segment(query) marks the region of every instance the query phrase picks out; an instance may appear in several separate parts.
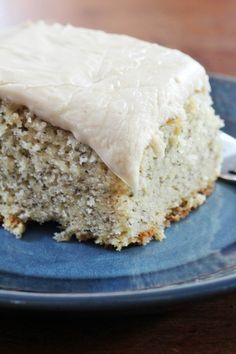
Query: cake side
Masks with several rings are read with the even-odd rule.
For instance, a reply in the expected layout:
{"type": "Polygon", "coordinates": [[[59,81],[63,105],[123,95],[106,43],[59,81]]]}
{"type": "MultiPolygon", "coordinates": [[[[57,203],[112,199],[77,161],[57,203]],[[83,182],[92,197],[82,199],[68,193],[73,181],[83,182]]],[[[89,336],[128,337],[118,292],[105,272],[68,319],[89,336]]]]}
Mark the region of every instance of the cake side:
{"type": "Polygon", "coordinates": [[[58,129],[39,119],[24,107],[8,103],[1,104],[1,147],[0,158],[1,162],[0,171],[0,213],[4,218],[4,226],[20,237],[24,228],[22,224],[32,220],[42,223],[51,220],[58,221],[64,231],[58,233],[57,238],[61,240],[69,240],[73,234],[80,239],[88,239],[90,235],[107,234],[115,232],[118,215],[114,216],[115,212],[116,196],[115,190],[119,191],[128,189],[124,183],[110,171],[91,148],[78,142],[71,133],[58,129]]]}
{"type": "Polygon", "coordinates": [[[153,238],[161,240],[164,235],[164,228],[172,221],[178,220],[194,208],[203,203],[219,172],[220,156],[220,146],[218,132],[221,122],[214,114],[208,92],[196,92],[185,104],[186,119],[171,117],[159,128],[166,145],[164,157],[158,157],[152,145],[148,146],[144,153],[140,169],[140,180],[138,192],[133,194],[132,189],[112,173],[91,148],[79,142],[68,132],[54,127],[38,118],[26,108],[3,101],[1,105],[0,118],[0,134],[1,138],[0,153],[0,213],[3,218],[3,226],[20,237],[28,220],[33,220],[42,223],[51,220],[57,221],[63,230],[54,236],[59,241],[67,241],[74,235],[81,241],[92,238],[96,243],[115,246],[118,250],[132,243],[146,244],[153,238]]]}

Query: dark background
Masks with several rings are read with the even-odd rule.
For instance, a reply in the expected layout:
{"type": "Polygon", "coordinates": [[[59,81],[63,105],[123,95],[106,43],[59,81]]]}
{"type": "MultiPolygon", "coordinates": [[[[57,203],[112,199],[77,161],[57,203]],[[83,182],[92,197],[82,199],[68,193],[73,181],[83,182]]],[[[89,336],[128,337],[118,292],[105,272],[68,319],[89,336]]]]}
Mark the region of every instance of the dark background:
{"type": "MultiPolygon", "coordinates": [[[[131,317],[124,314],[106,317],[82,317],[74,312],[70,314],[43,312],[22,312],[4,309],[0,309],[0,354],[27,353],[39,354],[66,353],[70,354],[79,353],[161,353],[165,354],[176,353],[197,354],[236,353],[236,293],[198,302],[185,304],[160,314],[155,313],[147,315],[136,314],[131,317]]],[[[201,62],[209,72],[216,72],[236,76],[236,0],[141,0],[66,0],[0,0],[0,27],[28,20],[44,19],[50,22],[58,21],[86,27],[97,28],[113,32],[125,33],[185,51],[201,62]]]]}

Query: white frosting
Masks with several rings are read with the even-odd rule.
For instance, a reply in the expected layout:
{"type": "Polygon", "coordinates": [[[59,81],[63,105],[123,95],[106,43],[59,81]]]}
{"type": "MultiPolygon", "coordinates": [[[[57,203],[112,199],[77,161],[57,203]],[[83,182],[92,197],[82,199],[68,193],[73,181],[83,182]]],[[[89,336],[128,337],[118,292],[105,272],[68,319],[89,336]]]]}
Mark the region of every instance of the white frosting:
{"type": "Polygon", "coordinates": [[[144,150],[150,142],[159,156],[165,149],[158,129],[168,118],[179,117],[185,120],[185,113],[183,106],[187,98],[197,90],[209,89],[207,76],[203,67],[190,57],[178,51],[122,35],[110,34],[98,31],[56,24],[51,26],[38,22],[0,31],[0,96],[25,105],[40,117],[54,125],[72,132],[75,138],[93,148],[109,168],[124,181],[135,189],[138,185],[139,169],[144,150]]]}

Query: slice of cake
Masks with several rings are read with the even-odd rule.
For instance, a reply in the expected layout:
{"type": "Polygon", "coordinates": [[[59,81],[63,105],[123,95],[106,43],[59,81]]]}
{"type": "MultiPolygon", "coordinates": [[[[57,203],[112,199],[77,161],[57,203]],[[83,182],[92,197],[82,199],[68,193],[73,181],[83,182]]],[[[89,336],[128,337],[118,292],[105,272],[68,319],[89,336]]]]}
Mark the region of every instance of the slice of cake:
{"type": "Polygon", "coordinates": [[[29,219],[42,223],[51,220],[58,222],[62,230],[53,236],[59,241],[68,241],[73,235],[80,241],[92,239],[99,244],[114,246],[118,250],[133,243],[146,244],[153,238],[160,241],[164,236],[164,228],[173,221],[177,221],[205,201],[206,197],[212,190],[219,172],[220,156],[219,129],[222,124],[211,106],[210,89],[206,72],[200,64],[181,52],[126,36],[56,24],[51,26],[40,22],[0,31],[0,64],[0,213],[4,227],[20,238],[29,219]]]}

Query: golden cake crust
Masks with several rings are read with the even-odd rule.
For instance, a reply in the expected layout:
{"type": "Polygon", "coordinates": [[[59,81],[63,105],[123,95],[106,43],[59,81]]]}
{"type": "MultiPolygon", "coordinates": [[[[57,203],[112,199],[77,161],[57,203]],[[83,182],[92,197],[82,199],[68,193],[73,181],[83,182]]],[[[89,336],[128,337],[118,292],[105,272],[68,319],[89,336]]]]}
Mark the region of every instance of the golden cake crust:
{"type": "MultiPolygon", "coordinates": [[[[176,222],[186,217],[191,211],[197,207],[202,204],[199,199],[192,196],[190,200],[195,200],[195,202],[190,204],[188,198],[184,199],[179,206],[172,209],[170,213],[166,216],[165,223],[165,227],[169,227],[171,223],[176,222]]],[[[18,217],[13,215],[9,215],[8,217],[3,218],[3,216],[0,216],[0,222],[3,223],[4,227],[8,230],[14,234],[19,237],[26,229],[26,224],[18,217]]],[[[163,239],[163,236],[159,234],[157,229],[153,226],[148,229],[141,232],[135,237],[137,244],[144,245],[149,242],[153,238],[160,241],[163,239]]],[[[197,192],[195,196],[202,195],[208,197],[213,192],[215,183],[210,183],[207,187],[197,192]]],[[[86,241],[92,237],[83,233],[81,238],[80,236],[80,241],[86,241]]],[[[205,201],[205,197],[203,201],[205,201]]]]}

